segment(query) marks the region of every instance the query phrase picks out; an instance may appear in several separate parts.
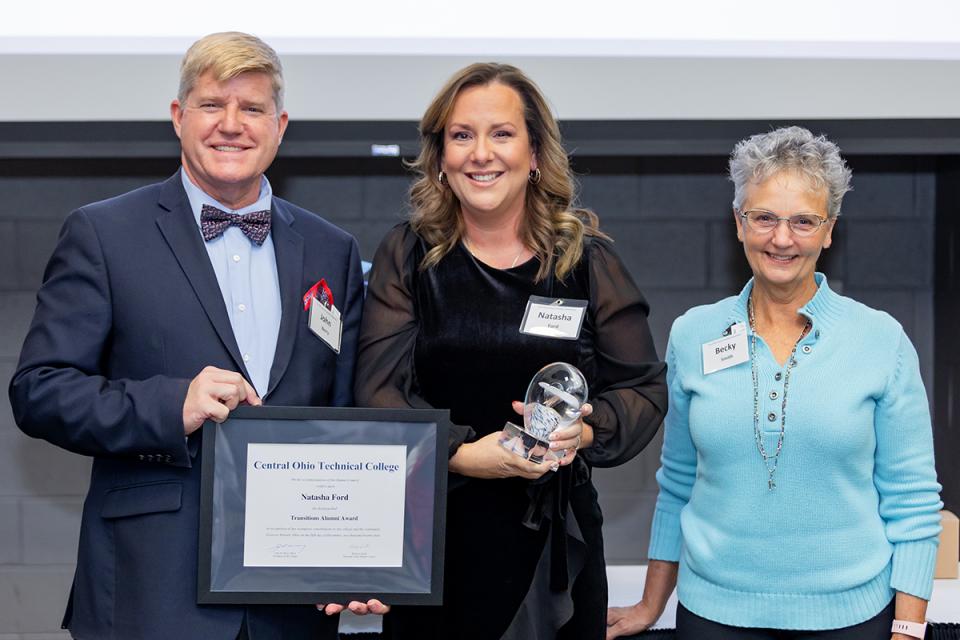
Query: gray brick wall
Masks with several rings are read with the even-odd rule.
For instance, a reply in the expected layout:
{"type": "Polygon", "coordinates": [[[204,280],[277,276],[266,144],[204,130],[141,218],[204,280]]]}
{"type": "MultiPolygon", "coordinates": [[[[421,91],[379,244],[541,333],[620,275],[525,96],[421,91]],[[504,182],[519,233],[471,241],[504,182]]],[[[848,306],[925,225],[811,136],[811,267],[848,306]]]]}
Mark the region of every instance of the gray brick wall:
{"type": "MultiPolygon", "coordinates": [[[[164,178],[167,169],[132,162],[99,164],[85,175],[83,162],[38,175],[36,169],[0,176],[0,382],[5,392],[0,395],[0,640],[41,640],[67,637],[58,629],[72,574],[82,500],[88,482],[89,460],[23,436],[15,427],[5,391],[34,307],[36,289],[63,218],[72,208],[164,178]]],[[[673,319],[693,305],[707,303],[739,291],[748,274],[729,211],[733,191],[723,175],[724,158],[581,161],[583,204],[596,210],[651,304],[650,324],[661,354],[673,319]]],[[[925,161],[853,159],[855,191],[849,195],[832,246],[820,265],[842,291],[895,316],[905,327],[918,348],[928,389],[932,389],[933,343],[932,275],[935,174],[925,161]]],[[[364,258],[370,259],[383,234],[402,218],[408,181],[399,166],[327,162],[286,162],[270,175],[277,193],[340,224],[358,237],[364,258]]],[[[605,515],[606,554],[610,563],[633,563],[645,560],[660,443],[659,435],[639,457],[619,469],[595,471],[605,515]]]]}
{"type": "Polygon", "coordinates": [[[15,426],[6,390],[34,309],[36,290],[42,280],[42,271],[55,244],[62,220],[73,208],[143,183],[139,178],[42,177],[6,175],[0,178],[0,355],[0,467],[0,640],[50,640],[70,637],[59,629],[76,557],[81,507],[88,482],[90,460],[61,450],[49,444],[26,437],[15,426]]]}

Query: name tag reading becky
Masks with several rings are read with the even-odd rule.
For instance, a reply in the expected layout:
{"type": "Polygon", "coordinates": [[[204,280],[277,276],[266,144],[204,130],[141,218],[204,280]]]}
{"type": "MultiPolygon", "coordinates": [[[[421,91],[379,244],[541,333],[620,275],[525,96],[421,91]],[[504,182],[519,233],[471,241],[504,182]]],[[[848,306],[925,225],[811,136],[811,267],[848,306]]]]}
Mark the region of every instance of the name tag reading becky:
{"type": "Polygon", "coordinates": [[[745,323],[738,323],[731,326],[728,334],[716,340],[702,344],[703,366],[704,376],[745,362],[749,359],[747,334],[745,323]]]}
{"type": "Polygon", "coordinates": [[[340,353],[342,330],[341,313],[332,303],[329,308],[316,297],[311,297],[309,316],[309,329],[322,340],[336,353],[340,353]]]}
{"type": "Polygon", "coordinates": [[[578,338],[588,304],[587,300],[552,298],[537,296],[530,296],[519,332],[526,334],[559,339],[574,340],[578,338]]]}

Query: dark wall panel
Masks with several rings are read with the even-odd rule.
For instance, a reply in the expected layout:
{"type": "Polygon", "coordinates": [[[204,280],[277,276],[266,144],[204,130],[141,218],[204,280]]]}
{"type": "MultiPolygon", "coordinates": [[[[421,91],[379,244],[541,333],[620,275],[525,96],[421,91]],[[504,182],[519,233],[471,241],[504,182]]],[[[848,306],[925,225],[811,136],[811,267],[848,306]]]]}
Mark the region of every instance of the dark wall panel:
{"type": "MultiPolygon", "coordinates": [[[[731,215],[732,186],[725,176],[726,155],[733,142],[702,129],[690,155],[644,156],[642,139],[633,147],[618,145],[616,156],[578,155],[573,161],[581,183],[581,204],[596,210],[651,305],[650,326],[662,354],[672,320],[689,308],[737,293],[749,275],[731,215]]],[[[893,314],[905,327],[920,353],[924,377],[933,392],[934,280],[951,258],[941,257],[935,266],[935,211],[948,211],[956,220],[957,190],[938,179],[939,161],[918,151],[909,155],[851,156],[855,191],[848,196],[831,247],[819,263],[837,289],[893,314]]],[[[63,218],[74,208],[169,176],[178,166],[166,130],[156,129],[149,153],[91,159],[73,151],[62,157],[0,157],[0,383],[5,389],[33,308],[34,295],[63,218]]],[[[89,461],[18,434],[5,397],[0,404],[0,578],[25,592],[45,594],[49,612],[21,622],[19,629],[0,628],[0,633],[56,633],[72,551],[75,547],[78,499],[85,491],[89,461]]],[[[353,150],[341,157],[309,152],[317,146],[303,139],[298,147],[278,160],[269,173],[276,193],[323,215],[356,235],[365,259],[370,259],[384,233],[404,217],[410,177],[401,158],[371,158],[360,155],[361,143],[351,139],[338,148],[353,150]]],[[[639,457],[618,469],[595,471],[606,519],[606,553],[612,564],[644,561],[661,443],[659,435],[639,457]]],[[[960,370],[955,363],[937,370],[938,393],[949,394],[944,378],[960,370]]],[[[603,144],[590,145],[582,125],[570,128],[583,142],[572,147],[603,149],[603,144]]],[[[957,475],[941,471],[952,500],[957,501],[957,475]]],[[[955,436],[938,434],[937,447],[957,447],[955,436]]],[[[941,324],[938,337],[954,331],[955,317],[941,324]]],[[[955,161],[948,179],[958,184],[955,161]]],[[[113,140],[111,150],[128,148],[113,140]]],[[[85,149],[83,139],[70,148],[85,149]]],[[[402,134],[413,139],[406,125],[402,134]]]]}

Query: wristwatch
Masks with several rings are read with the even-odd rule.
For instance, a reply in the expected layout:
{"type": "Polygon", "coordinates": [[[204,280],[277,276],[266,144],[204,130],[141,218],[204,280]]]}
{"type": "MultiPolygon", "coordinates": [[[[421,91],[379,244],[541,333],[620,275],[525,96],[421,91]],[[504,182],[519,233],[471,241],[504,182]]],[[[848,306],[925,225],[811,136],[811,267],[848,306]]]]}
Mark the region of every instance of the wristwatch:
{"type": "Polygon", "coordinates": [[[891,633],[899,633],[923,640],[925,635],[927,624],[926,622],[921,623],[898,620],[894,619],[891,629],[891,633]]]}

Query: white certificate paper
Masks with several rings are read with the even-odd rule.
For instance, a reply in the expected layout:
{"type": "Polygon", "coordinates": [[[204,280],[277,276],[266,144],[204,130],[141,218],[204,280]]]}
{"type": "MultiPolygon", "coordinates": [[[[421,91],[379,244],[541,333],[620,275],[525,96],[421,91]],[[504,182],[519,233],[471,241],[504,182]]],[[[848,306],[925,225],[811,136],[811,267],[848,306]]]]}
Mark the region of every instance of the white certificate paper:
{"type": "Polygon", "coordinates": [[[250,443],[247,448],[246,501],[244,540],[244,567],[402,567],[406,470],[406,445],[351,445],[250,443]]]}

